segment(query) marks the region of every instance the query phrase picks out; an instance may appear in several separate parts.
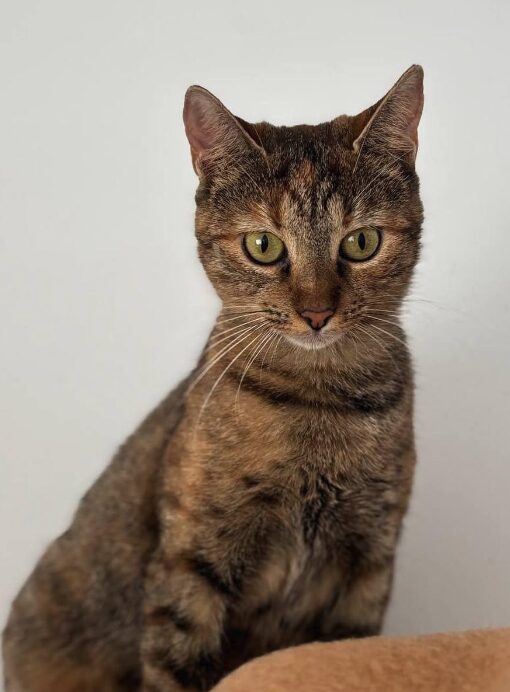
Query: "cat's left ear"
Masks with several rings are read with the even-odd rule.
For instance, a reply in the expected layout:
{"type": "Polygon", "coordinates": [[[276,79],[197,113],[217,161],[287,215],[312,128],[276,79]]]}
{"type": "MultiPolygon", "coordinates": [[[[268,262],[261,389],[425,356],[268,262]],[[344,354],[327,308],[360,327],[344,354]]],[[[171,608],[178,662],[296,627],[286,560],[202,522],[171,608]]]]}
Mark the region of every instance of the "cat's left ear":
{"type": "Polygon", "coordinates": [[[378,102],[352,119],[354,137],[353,150],[359,153],[362,147],[371,146],[379,150],[387,150],[413,164],[415,160],[418,147],[418,127],[423,107],[423,68],[418,65],[413,65],[404,73],[388,93],[378,102]]]}
{"type": "Polygon", "coordinates": [[[235,116],[211,93],[202,87],[198,86],[192,86],[186,91],[183,116],[186,134],[190,145],[193,165],[195,172],[201,177],[211,177],[226,170],[247,155],[255,153],[259,155],[264,153],[254,126],[235,116]]]}

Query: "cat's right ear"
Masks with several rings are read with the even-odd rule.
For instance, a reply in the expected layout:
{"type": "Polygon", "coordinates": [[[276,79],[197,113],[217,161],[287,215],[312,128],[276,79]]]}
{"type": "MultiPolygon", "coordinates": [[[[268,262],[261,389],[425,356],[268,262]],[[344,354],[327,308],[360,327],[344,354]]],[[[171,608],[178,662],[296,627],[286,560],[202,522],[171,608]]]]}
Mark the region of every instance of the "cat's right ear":
{"type": "Polygon", "coordinates": [[[392,152],[395,156],[414,164],[418,146],[418,127],[423,107],[423,68],[418,65],[413,65],[405,72],[385,96],[373,106],[351,119],[355,139],[353,143],[353,150],[359,153],[365,145],[371,145],[381,151],[392,152]]]}
{"type": "Polygon", "coordinates": [[[190,145],[193,167],[198,176],[202,178],[212,177],[222,166],[235,166],[235,162],[251,152],[263,153],[255,128],[241,119],[236,117],[212,94],[202,87],[194,85],[188,88],[185,97],[183,116],[186,134],[190,145]]]}

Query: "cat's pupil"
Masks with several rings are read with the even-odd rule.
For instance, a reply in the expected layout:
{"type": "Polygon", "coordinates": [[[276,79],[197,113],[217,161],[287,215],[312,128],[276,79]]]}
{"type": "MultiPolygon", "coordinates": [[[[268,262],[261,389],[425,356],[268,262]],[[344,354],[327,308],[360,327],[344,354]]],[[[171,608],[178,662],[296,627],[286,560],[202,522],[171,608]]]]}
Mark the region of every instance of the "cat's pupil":
{"type": "Polygon", "coordinates": [[[366,239],[364,233],[361,232],[358,237],[358,244],[359,246],[362,251],[365,249],[366,245],[366,239]]]}
{"type": "Polygon", "coordinates": [[[261,239],[260,237],[259,244],[260,249],[264,254],[268,248],[269,245],[269,241],[267,235],[263,235],[261,239]]]}

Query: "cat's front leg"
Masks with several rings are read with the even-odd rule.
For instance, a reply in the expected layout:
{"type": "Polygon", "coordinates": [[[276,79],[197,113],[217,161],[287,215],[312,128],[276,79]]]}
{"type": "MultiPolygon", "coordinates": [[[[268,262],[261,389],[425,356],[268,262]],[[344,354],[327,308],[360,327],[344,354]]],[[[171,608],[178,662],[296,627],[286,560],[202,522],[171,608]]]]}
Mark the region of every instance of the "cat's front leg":
{"type": "Polygon", "coordinates": [[[228,567],[215,564],[203,554],[197,553],[179,554],[168,557],[161,548],[149,566],[145,587],[144,624],[142,643],[143,687],[144,692],[177,692],[183,690],[206,690],[213,686],[222,675],[222,641],[225,617],[229,602],[236,590],[235,578],[228,567]]]}
{"type": "Polygon", "coordinates": [[[393,560],[387,564],[368,566],[355,577],[341,594],[331,610],[325,614],[320,625],[319,640],[328,641],[349,638],[356,638],[376,635],[380,633],[391,590],[393,575],[393,560]]]}
{"type": "Polygon", "coordinates": [[[160,543],[147,569],[144,590],[144,620],[141,651],[143,667],[143,692],[167,692],[209,690],[227,671],[230,652],[225,634],[228,615],[241,604],[248,575],[252,575],[268,549],[271,514],[260,511],[260,504],[251,496],[229,494],[230,503],[224,507],[220,502],[212,503],[198,494],[187,494],[185,500],[179,500],[167,491],[161,512],[160,543]]]}
{"type": "Polygon", "coordinates": [[[372,636],[380,633],[391,593],[393,580],[396,549],[402,525],[402,519],[406,511],[412,484],[415,455],[414,448],[411,444],[395,465],[399,472],[398,479],[398,491],[388,488],[384,496],[378,498],[378,502],[383,502],[376,531],[369,532],[373,537],[368,546],[362,541],[357,547],[355,542],[350,546],[351,562],[346,582],[342,587],[335,603],[324,616],[320,625],[321,639],[326,640],[372,636]]]}

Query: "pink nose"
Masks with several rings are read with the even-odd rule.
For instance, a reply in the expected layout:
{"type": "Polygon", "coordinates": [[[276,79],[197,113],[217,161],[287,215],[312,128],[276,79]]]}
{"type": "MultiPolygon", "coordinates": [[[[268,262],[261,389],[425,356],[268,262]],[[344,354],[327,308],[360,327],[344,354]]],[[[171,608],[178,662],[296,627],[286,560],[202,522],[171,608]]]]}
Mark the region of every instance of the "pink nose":
{"type": "Polygon", "coordinates": [[[319,308],[315,309],[306,309],[300,312],[300,314],[310,326],[313,330],[319,330],[324,327],[327,322],[334,313],[333,309],[325,308],[319,308]]]}

